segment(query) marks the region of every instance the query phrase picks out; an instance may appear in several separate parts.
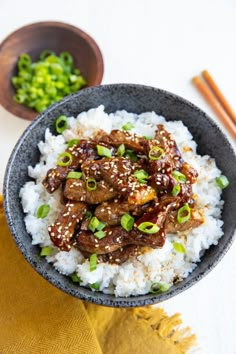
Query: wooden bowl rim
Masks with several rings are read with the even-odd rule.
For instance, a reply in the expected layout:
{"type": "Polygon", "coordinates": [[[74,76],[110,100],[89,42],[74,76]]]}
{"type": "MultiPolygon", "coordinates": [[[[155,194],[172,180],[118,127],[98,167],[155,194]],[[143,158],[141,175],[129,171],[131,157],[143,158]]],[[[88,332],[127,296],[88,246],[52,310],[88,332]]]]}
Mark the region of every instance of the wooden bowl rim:
{"type": "MultiPolygon", "coordinates": [[[[102,80],[104,71],[104,63],[102,53],[100,49],[94,39],[87,33],[81,29],[71,24],[63,22],[57,21],[40,21],[38,22],[30,23],[15,30],[6,37],[3,40],[0,44],[0,57],[1,59],[1,54],[9,41],[20,33],[20,32],[34,28],[40,28],[53,27],[70,30],[81,37],[88,43],[95,55],[97,63],[98,69],[94,81],[93,85],[89,85],[85,87],[95,86],[100,84],[102,80]]],[[[0,104],[9,112],[15,115],[20,118],[28,120],[33,120],[40,114],[26,106],[18,104],[16,109],[15,103],[12,97],[12,105],[7,104],[6,100],[2,99],[0,94],[0,104]]]]}

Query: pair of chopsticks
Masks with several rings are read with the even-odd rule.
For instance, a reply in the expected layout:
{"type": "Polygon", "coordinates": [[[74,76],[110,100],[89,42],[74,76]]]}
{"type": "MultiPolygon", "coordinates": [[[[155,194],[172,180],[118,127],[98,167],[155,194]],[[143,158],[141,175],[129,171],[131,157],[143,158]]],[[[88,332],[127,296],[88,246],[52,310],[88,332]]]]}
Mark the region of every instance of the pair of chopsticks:
{"type": "Polygon", "coordinates": [[[200,76],[193,77],[192,81],[198,90],[202,95],[206,101],[211,107],[223,124],[233,138],[236,139],[236,115],[230,106],[223,94],[214,80],[207,70],[204,70],[202,73],[203,80],[200,76]]]}

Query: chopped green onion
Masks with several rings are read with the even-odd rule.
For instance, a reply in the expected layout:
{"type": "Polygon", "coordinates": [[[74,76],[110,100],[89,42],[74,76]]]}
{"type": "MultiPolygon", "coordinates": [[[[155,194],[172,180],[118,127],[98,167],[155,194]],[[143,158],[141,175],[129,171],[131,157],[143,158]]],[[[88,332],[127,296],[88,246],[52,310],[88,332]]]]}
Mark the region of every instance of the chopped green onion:
{"type": "Polygon", "coordinates": [[[143,183],[141,184],[147,183],[147,179],[149,176],[149,174],[144,170],[143,169],[135,171],[134,176],[137,178],[138,182],[143,183]]]}
{"type": "Polygon", "coordinates": [[[101,145],[97,145],[97,154],[100,156],[104,157],[108,157],[108,158],[112,157],[112,150],[109,149],[101,145]]]}
{"type": "Polygon", "coordinates": [[[187,179],[185,175],[180,172],[176,170],[175,169],[172,173],[172,175],[177,181],[181,183],[185,183],[187,179]]]}
{"type": "Polygon", "coordinates": [[[157,225],[151,222],[144,222],[142,223],[137,227],[141,232],[149,234],[153,234],[157,233],[160,229],[157,225]]]}
{"type": "Polygon", "coordinates": [[[164,153],[164,149],[162,149],[162,148],[158,146],[154,146],[149,152],[148,157],[149,155],[149,159],[154,160],[158,160],[163,156],[165,152],[164,153]]]}
{"type": "Polygon", "coordinates": [[[88,178],[86,181],[86,186],[87,190],[92,191],[97,189],[97,184],[96,180],[92,178],[88,178]]]}
{"type": "Polygon", "coordinates": [[[88,226],[91,231],[94,232],[97,228],[100,222],[97,218],[97,217],[94,216],[90,221],[89,225],[88,226]]]}
{"type": "Polygon", "coordinates": [[[41,52],[40,57],[39,55],[40,60],[44,61],[48,56],[54,55],[54,56],[56,55],[53,51],[49,50],[43,50],[45,51],[41,52]]]}
{"type": "Polygon", "coordinates": [[[107,234],[103,231],[101,230],[96,232],[93,234],[97,237],[95,238],[101,239],[105,237],[106,235],[107,234]]]}
{"type": "Polygon", "coordinates": [[[16,94],[14,96],[14,100],[19,103],[34,109],[39,112],[44,110],[53,103],[58,101],[67,95],[80,89],[86,85],[86,81],[82,75],[79,69],[74,68],[73,61],[73,57],[67,52],[63,52],[58,56],[50,50],[44,50],[40,55],[38,61],[32,62],[30,55],[24,53],[20,55],[17,63],[18,71],[17,76],[13,77],[11,81],[16,90],[16,94]]]}
{"type": "Polygon", "coordinates": [[[31,59],[29,55],[24,53],[20,55],[17,65],[18,65],[18,69],[21,71],[28,70],[31,64],[31,59]]]}
{"type": "Polygon", "coordinates": [[[30,64],[31,62],[31,58],[28,54],[24,53],[22,53],[19,58],[20,61],[30,64]]]}
{"type": "Polygon", "coordinates": [[[175,185],[173,188],[171,193],[173,197],[174,195],[174,197],[177,196],[180,192],[181,188],[180,185],[175,185]]]}
{"type": "Polygon", "coordinates": [[[67,117],[63,115],[62,115],[58,117],[56,121],[56,129],[57,133],[61,134],[64,130],[66,130],[68,126],[67,117]]]}
{"type": "Polygon", "coordinates": [[[129,232],[130,231],[132,230],[134,223],[134,218],[130,215],[126,213],[127,214],[124,214],[121,218],[121,225],[125,230],[129,232]]]}
{"type": "Polygon", "coordinates": [[[117,155],[120,156],[120,157],[124,155],[125,151],[125,146],[126,145],[122,144],[118,147],[117,151],[117,155]]]}
{"type": "Polygon", "coordinates": [[[98,231],[103,230],[106,225],[106,223],[100,221],[97,227],[96,228],[98,231]]]}
{"type": "Polygon", "coordinates": [[[86,211],[84,215],[84,218],[82,219],[87,220],[92,218],[92,212],[90,211],[86,211]]]}
{"type": "Polygon", "coordinates": [[[216,181],[217,185],[222,189],[226,188],[229,184],[229,181],[227,177],[223,175],[222,175],[218,177],[217,176],[216,181]]]}
{"type": "Polygon", "coordinates": [[[134,129],[134,124],[130,123],[132,122],[128,122],[122,126],[122,130],[128,131],[132,129],[133,127],[134,129]]]}
{"type": "Polygon", "coordinates": [[[90,284],[90,287],[95,290],[99,290],[100,288],[100,284],[98,283],[92,283],[94,284],[90,284]]]}
{"type": "Polygon", "coordinates": [[[45,246],[47,247],[42,247],[41,249],[40,256],[49,256],[53,253],[54,249],[54,248],[50,246],[45,246]]]}
{"type": "Polygon", "coordinates": [[[67,179],[80,179],[82,176],[82,172],[70,171],[72,172],[69,172],[66,178],[67,179]]]}
{"type": "Polygon", "coordinates": [[[78,145],[79,143],[79,139],[74,139],[70,140],[67,144],[68,147],[70,148],[74,146],[74,145],[78,145]]]}
{"type": "Polygon", "coordinates": [[[96,271],[97,265],[97,254],[91,254],[90,257],[89,261],[90,267],[90,272],[94,271],[95,269],[96,271]]]}
{"type": "Polygon", "coordinates": [[[71,165],[72,161],[72,156],[69,152],[65,152],[60,154],[59,154],[57,162],[58,167],[59,166],[63,166],[63,167],[71,165]]]}
{"type": "Polygon", "coordinates": [[[170,287],[167,283],[154,283],[151,285],[150,292],[150,293],[154,294],[158,294],[168,291],[170,287]]]}
{"type": "Polygon", "coordinates": [[[185,254],[186,252],[186,250],[183,244],[178,242],[174,242],[173,245],[173,247],[176,252],[185,254]]]}
{"type": "Polygon", "coordinates": [[[150,136],[143,136],[144,139],[149,140],[151,140],[154,139],[150,136]]]}
{"type": "Polygon", "coordinates": [[[177,217],[177,221],[180,225],[181,224],[189,220],[190,219],[191,211],[189,205],[186,203],[184,206],[179,209],[178,208],[177,217]]]}
{"type": "Polygon", "coordinates": [[[42,204],[37,210],[36,214],[37,218],[41,218],[41,219],[46,217],[48,214],[50,210],[50,206],[47,204],[42,204]]]}
{"type": "Polygon", "coordinates": [[[136,154],[133,150],[127,149],[125,152],[124,157],[125,157],[129,158],[132,162],[136,162],[138,159],[137,155],[136,154]]]}
{"type": "Polygon", "coordinates": [[[80,283],[81,281],[81,280],[77,274],[76,272],[72,273],[70,276],[71,280],[75,283],[80,283]]]}
{"type": "Polygon", "coordinates": [[[73,63],[73,57],[67,52],[65,51],[60,54],[60,58],[68,65],[72,65],[73,63]]]}

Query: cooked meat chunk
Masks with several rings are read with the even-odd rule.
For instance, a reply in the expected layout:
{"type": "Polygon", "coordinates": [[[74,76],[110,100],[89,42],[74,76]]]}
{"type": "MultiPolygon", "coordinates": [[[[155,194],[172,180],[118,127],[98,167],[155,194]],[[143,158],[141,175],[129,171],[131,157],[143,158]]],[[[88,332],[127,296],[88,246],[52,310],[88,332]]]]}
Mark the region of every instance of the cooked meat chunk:
{"type": "Polygon", "coordinates": [[[72,156],[72,161],[70,165],[66,166],[58,166],[55,168],[48,171],[46,176],[43,182],[43,184],[49,193],[53,193],[57,189],[58,189],[70,171],[77,170],[85,160],[93,160],[97,158],[96,143],[91,141],[81,140],[80,143],[69,148],[65,151],[72,156]]]}
{"type": "Polygon", "coordinates": [[[188,181],[192,184],[196,183],[198,175],[197,171],[191,166],[187,163],[185,163],[187,162],[183,163],[180,169],[181,173],[183,173],[186,177],[188,181]]]}
{"type": "Polygon", "coordinates": [[[154,189],[150,186],[146,184],[141,184],[138,182],[134,181],[129,184],[127,188],[128,196],[128,204],[131,205],[143,205],[155,199],[156,197],[156,193],[154,189]]]}
{"type": "Polygon", "coordinates": [[[142,252],[141,247],[134,245],[128,245],[130,246],[123,247],[113,252],[101,255],[98,256],[98,262],[107,262],[117,264],[121,264],[123,263],[132,257],[136,257],[143,253],[142,252]]]}
{"type": "Polygon", "coordinates": [[[137,245],[150,247],[155,249],[163,247],[164,244],[166,239],[166,235],[164,227],[154,234],[145,234],[140,231],[139,231],[136,229],[134,230],[130,233],[132,238],[130,244],[135,244],[137,245]]]}
{"type": "Polygon", "coordinates": [[[143,214],[143,216],[136,221],[136,225],[138,226],[142,223],[146,222],[150,222],[156,225],[160,228],[163,228],[165,222],[169,213],[175,208],[178,202],[178,198],[176,197],[165,196],[148,212],[143,214]]]}
{"type": "Polygon", "coordinates": [[[111,185],[117,190],[122,193],[122,189],[127,188],[129,176],[134,173],[134,168],[132,163],[130,159],[126,158],[118,157],[114,157],[116,158],[108,159],[102,159],[99,167],[100,169],[101,174],[104,180],[111,185]]]}
{"type": "Polygon", "coordinates": [[[166,153],[164,154],[169,156],[170,157],[169,162],[173,167],[173,168],[177,169],[182,165],[183,161],[181,154],[177,146],[176,142],[173,138],[171,134],[165,129],[163,125],[159,124],[161,125],[157,125],[157,129],[155,133],[155,139],[157,144],[163,148],[166,153]]]}
{"type": "Polygon", "coordinates": [[[140,153],[143,153],[144,151],[142,144],[145,139],[142,137],[140,137],[135,134],[130,134],[130,133],[126,131],[116,130],[112,130],[110,134],[109,135],[105,133],[104,134],[104,135],[100,137],[100,141],[104,142],[104,143],[112,145],[116,147],[118,147],[122,144],[124,144],[126,148],[128,148],[140,153]]]}
{"type": "Polygon", "coordinates": [[[153,173],[149,179],[151,186],[159,191],[159,190],[163,190],[173,188],[174,184],[175,184],[174,179],[171,175],[159,173],[153,173]]]}
{"type": "Polygon", "coordinates": [[[139,216],[141,215],[149,209],[150,209],[150,205],[149,204],[139,205],[130,205],[127,201],[123,201],[118,199],[115,199],[115,201],[105,202],[98,206],[95,210],[95,216],[100,220],[110,226],[115,225],[119,225],[122,215],[129,213],[134,216],[139,216]]]}
{"type": "Polygon", "coordinates": [[[140,205],[145,204],[154,199],[156,195],[155,190],[151,187],[145,184],[140,184],[135,177],[131,175],[134,171],[134,167],[130,159],[120,157],[116,157],[112,159],[102,159],[99,165],[101,175],[107,183],[108,183],[122,195],[127,196],[128,194],[128,204],[136,204],[140,205]]]}
{"type": "Polygon", "coordinates": [[[101,159],[99,160],[91,160],[83,162],[83,163],[81,166],[81,170],[86,178],[92,178],[98,181],[102,179],[101,171],[100,170],[100,166],[107,160],[105,159],[101,159]]]}
{"type": "Polygon", "coordinates": [[[118,201],[116,202],[103,203],[96,208],[95,212],[95,216],[100,220],[108,225],[116,225],[120,224],[120,220],[122,216],[130,211],[129,205],[126,201],[124,202],[116,200],[118,201]]]}
{"type": "Polygon", "coordinates": [[[107,235],[103,238],[98,240],[91,231],[79,231],[75,238],[75,245],[80,249],[91,253],[102,254],[113,252],[120,248],[130,244],[130,242],[126,235],[128,234],[121,226],[117,226],[113,227],[107,227],[103,230],[107,235]]]}
{"type": "Polygon", "coordinates": [[[190,229],[195,228],[199,226],[203,223],[204,223],[204,218],[201,210],[197,209],[191,209],[191,215],[189,220],[181,224],[180,225],[177,221],[177,211],[173,211],[169,214],[165,224],[165,228],[167,233],[172,233],[181,232],[190,229]]]}
{"type": "Polygon", "coordinates": [[[162,125],[158,125],[157,128],[154,140],[145,140],[143,144],[146,155],[150,157],[150,155],[156,159],[150,159],[149,164],[149,171],[152,175],[156,173],[169,174],[174,170],[180,168],[183,162],[181,155],[179,151],[176,143],[171,136],[171,134],[166,131],[162,125]]]}
{"type": "Polygon", "coordinates": [[[86,187],[86,182],[83,180],[79,179],[75,179],[69,178],[66,182],[64,192],[65,197],[69,199],[70,200],[77,201],[81,201],[85,202],[89,204],[98,204],[104,202],[113,198],[117,196],[118,192],[114,190],[114,188],[110,186],[104,181],[97,182],[96,189],[94,190],[88,190],[86,187]]]}
{"type": "Polygon", "coordinates": [[[48,227],[49,234],[53,243],[63,251],[69,251],[72,245],[76,247],[87,257],[94,253],[98,255],[98,261],[120,264],[131,257],[135,257],[149,247],[154,248],[163,247],[166,237],[166,231],[171,233],[185,230],[198,226],[204,222],[201,212],[194,209],[194,200],[192,190],[192,184],[196,182],[198,175],[194,168],[183,160],[175,141],[162,125],[158,125],[154,139],[148,140],[126,131],[113,130],[109,135],[100,130],[93,140],[81,140],[79,144],[65,150],[72,155],[71,165],[63,167],[59,166],[48,171],[47,175],[43,183],[50,194],[62,184],[63,199],[66,203],[54,224],[48,227]],[[191,208],[191,218],[181,225],[176,222],[177,210],[187,203],[191,208]],[[135,161],[118,148],[121,144],[135,152],[135,161]],[[81,179],[67,178],[69,171],[82,171],[81,179]],[[126,217],[127,223],[132,223],[126,232],[126,226],[121,219],[124,214],[130,214],[126,217]],[[87,210],[92,215],[94,224],[84,216],[87,210]],[[99,144],[105,148],[98,148],[99,144]]]}
{"type": "Polygon", "coordinates": [[[83,218],[83,216],[87,209],[87,204],[79,202],[75,203],[69,201],[63,208],[54,224],[53,224],[48,227],[48,231],[51,239],[55,246],[59,247],[63,251],[70,251],[72,243],[72,239],[75,229],[76,224],[83,218]]]}
{"type": "Polygon", "coordinates": [[[135,229],[129,232],[125,231],[122,227],[118,226],[111,227],[107,227],[102,230],[106,233],[106,236],[101,239],[97,239],[92,232],[88,231],[79,231],[76,236],[73,244],[83,251],[90,252],[88,253],[104,254],[113,252],[125,246],[133,244],[138,245],[144,246],[148,246],[154,248],[158,248],[163,246],[165,241],[166,236],[163,228],[154,234],[147,234],[143,233],[137,229],[135,229]]]}

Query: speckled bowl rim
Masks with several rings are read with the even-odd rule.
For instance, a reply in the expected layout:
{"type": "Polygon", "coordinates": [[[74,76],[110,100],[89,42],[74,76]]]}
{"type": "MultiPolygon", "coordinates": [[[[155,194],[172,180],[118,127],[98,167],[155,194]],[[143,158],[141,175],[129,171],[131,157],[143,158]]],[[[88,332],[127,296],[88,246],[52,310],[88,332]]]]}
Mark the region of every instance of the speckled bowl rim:
{"type": "Polygon", "coordinates": [[[235,159],[234,163],[236,164],[236,156],[231,144],[226,136],[217,125],[206,113],[189,101],[179,96],[168,91],[145,85],[120,83],[118,84],[112,84],[102,85],[86,88],[82,92],[78,92],[70,95],[58,102],[52,105],[35,119],[22,134],[15,146],[8,162],[4,179],[4,208],[8,225],[17,246],[35,271],[37,271],[44,279],[48,280],[51,284],[65,292],[77,298],[101,305],[113,307],[138,307],[155,304],[165,301],[183,292],[191,287],[204,277],[220,262],[231,246],[236,236],[235,230],[236,228],[236,217],[234,223],[233,230],[228,236],[228,243],[221,249],[221,253],[215,258],[194,278],[188,282],[181,282],[176,285],[176,287],[171,287],[168,292],[156,295],[154,294],[125,297],[117,297],[105,294],[105,299],[103,293],[99,292],[94,292],[91,290],[80,286],[75,290],[71,288],[66,288],[63,284],[63,280],[60,282],[41,270],[41,268],[37,265],[37,261],[33,261],[30,255],[26,251],[18,235],[17,231],[13,226],[13,215],[10,214],[10,202],[8,192],[9,178],[11,167],[14,163],[15,156],[23,141],[39,122],[57,107],[63,106],[65,103],[75,99],[83,93],[91,94],[95,90],[99,90],[100,88],[104,88],[108,90],[114,88],[121,89],[128,86],[133,89],[137,89],[141,88],[146,90],[155,91],[167,95],[171,98],[179,101],[188,106],[203,116],[214,128],[222,136],[235,159]]]}

